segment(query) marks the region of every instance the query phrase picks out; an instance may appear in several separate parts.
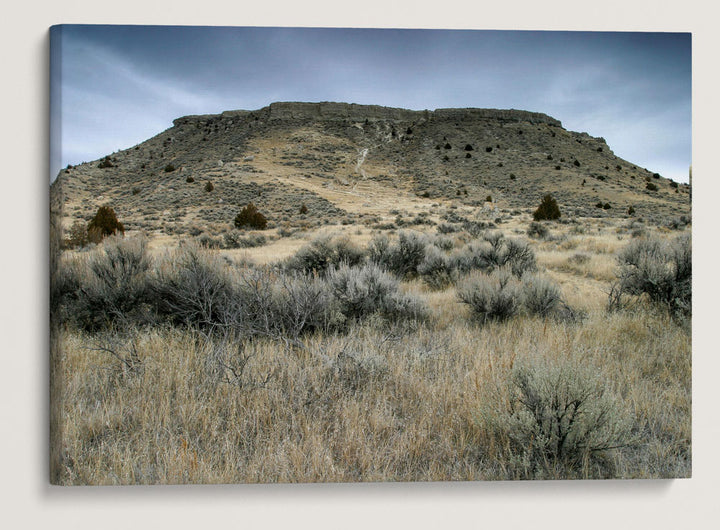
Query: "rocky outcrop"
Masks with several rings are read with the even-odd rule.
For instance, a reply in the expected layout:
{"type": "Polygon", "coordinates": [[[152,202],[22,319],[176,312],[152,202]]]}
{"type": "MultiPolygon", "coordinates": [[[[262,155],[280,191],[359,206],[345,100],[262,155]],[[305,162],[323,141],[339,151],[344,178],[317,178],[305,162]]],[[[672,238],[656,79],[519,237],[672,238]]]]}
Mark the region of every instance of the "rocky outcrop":
{"type": "Polygon", "coordinates": [[[440,121],[496,120],[502,122],[527,122],[533,124],[545,124],[561,128],[561,122],[545,114],[511,109],[507,110],[471,108],[456,108],[438,109],[434,111],[425,110],[419,111],[373,105],[364,105],[348,103],[326,102],[313,103],[309,102],[277,102],[256,111],[237,110],[224,112],[218,115],[205,115],[187,116],[174,120],[175,126],[191,123],[206,123],[218,121],[231,121],[236,118],[243,120],[263,119],[273,122],[287,120],[306,120],[323,121],[346,120],[361,122],[367,120],[379,120],[403,122],[440,121]]]}

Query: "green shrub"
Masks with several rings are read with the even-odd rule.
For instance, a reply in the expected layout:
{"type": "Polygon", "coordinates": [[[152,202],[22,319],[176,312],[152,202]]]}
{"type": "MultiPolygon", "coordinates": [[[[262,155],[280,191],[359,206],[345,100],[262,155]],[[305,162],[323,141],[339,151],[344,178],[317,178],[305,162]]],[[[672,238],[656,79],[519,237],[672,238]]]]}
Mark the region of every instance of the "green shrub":
{"type": "Polygon", "coordinates": [[[304,215],[308,213],[308,207],[303,203],[300,208],[298,212],[302,215],[304,215]]]}
{"type": "Polygon", "coordinates": [[[212,182],[208,181],[205,186],[205,188],[204,188],[206,192],[212,192],[214,189],[214,185],[212,182]]]}
{"type": "Polygon", "coordinates": [[[124,234],[124,227],[122,223],[118,221],[114,210],[109,206],[101,206],[94,217],[88,224],[87,229],[89,237],[96,243],[108,236],[118,234],[116,233],[124,234]]]}
{"type": "Polygon", "coordinates": [[[102,168],[100,169],[115,167],[111,160],[109,156],[107,156],[98,164],[98,168],[102,168]]]}
{"type": "Polygon", "coordinates": [[[189,183],[194,183],[195,181],[194,177],[190,176],[189,175],[186,179],[186,182],[189,183]]]}
{"type": "Polygon", "coordinates": [[[659,189],[657,185],[651,182],[647,182],[646,185],[646,189],[650,191],[658,191],[658,189],[659,189]]]}
{"type": "Polygon", "coordinates": [[[536,221],[545,220],[555,220],[561,217],[560,209],[556,201],[551,194],[546,194],[543,198],[540,204],[534,213],[532,218],[536,221]]]}
{"type": "Polygon", "coordinates": [[[164,171],[169,173],[175,171],[176,168],[171,162],[164,167],[164,171]]]}
{"type": "Polygon", "coordinates": [[[249,227],[255,229],[264,230],[267,226],[267,219],[263,214],[259,212],[253,203],[249,203],[238,213],[234,220],[234,226],[237,228],[242,228],[249,227]]]}

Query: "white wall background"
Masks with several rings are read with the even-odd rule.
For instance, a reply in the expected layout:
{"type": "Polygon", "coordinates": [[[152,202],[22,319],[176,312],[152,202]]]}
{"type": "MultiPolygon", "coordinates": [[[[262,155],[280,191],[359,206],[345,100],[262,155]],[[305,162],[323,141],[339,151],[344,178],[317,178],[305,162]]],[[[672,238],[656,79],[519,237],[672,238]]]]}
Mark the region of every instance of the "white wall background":
{"type": "Polygon", "coordinates": [[[2,231],[0,343],[0,466],[2,474],[0,519],[7,528],[325,528],[456,528],[498,526],[502,528],[712,528],[720,519],[718,495],[720,433],[718,383],[720,353],[711,330],[717,323],[718,291],[713,262],[717,263],[718,216],[712,214],[720,197],[714,158],[720,121],[713,102],[718,82],[715,53],[719,48],[715,23],[718,14],[709,2],[690,0],[680,4],[644,0],[589,2],[550,0],[542,2],[493,2],[491,7],[472,0],[422,0],[343,2],[328,0],[242,2],[213,0],[171,1],[123,0],[118,2],[32,0],[3,6],[2,57],[2,171],[0,225],[2,231]],[[688,480],[527,483],[393,484],[194,487],[56,488],[47,485],[48,388],[47,289],[48,27],[58,23],[97,23],[309,26],[658,31],[692,31],[694,63],[694,209],[695,265],[693,478],[688,480]]]}

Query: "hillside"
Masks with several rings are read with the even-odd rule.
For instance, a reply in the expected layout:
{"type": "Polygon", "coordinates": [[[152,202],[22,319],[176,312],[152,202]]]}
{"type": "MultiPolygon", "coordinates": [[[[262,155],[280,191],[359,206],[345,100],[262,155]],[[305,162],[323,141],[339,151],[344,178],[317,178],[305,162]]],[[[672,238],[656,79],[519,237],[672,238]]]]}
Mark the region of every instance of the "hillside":
{"type": "Polygon", "coordinates": [[[110,204],[128,229],[172,234],[229,228],[239,209],[252,200],[268,218],[272,228],[311,220],[319,224],[388,223],[405,214],[422,214],[438,222],[459,215],[470,215],[480,207],[507,218],[532,211],[547,191],[555,195],[565,217],[623,217],[632,205],[636,216],[657,222],[690,213],[690,186],[673,182],[616,156],[603,139],[564,129],[559,121],[543,114],[512,110],[456,109],[418,111],[339,103],[275,103],[255,111],[231,111],[216,115],[188,116],[176,119],[172,127],[145,142],[98,160],[63,169],[51,189],[53,204],[64,204],[64,223],[67,227],[76,219],[89,219],[101,204],[110,204]],[[301,217],[297,212],[303,203],[309,212],[301,217]],[[654,192],[645,188],[649,183],[658,187],[654,192]]]}

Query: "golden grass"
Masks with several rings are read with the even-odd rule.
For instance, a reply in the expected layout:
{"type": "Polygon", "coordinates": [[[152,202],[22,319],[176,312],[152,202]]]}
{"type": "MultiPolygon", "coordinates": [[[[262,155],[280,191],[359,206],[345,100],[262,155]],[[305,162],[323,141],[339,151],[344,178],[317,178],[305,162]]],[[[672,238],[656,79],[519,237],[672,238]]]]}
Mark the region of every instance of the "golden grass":
{"type": "MultiPolygon", "coordinates": [[[[403,283],[403,289],[423,298],[430,310],[429,323],[416,327],[379,325],[374,319],[334,335],[317,333],[305,338],[304,350],[267,339],[241,341],[250,361],[237,379],[217,362],[222,358],[230,367],[238,359],[218,357],[222,344],[188,330],[168,328],[135,329],[93,334],[63,329],[56,335],[62,355],[54,367],[62,387],[54,389],[58,414],[59,465],[52,479],[62,484],[132,484],[486,480],[517,478],[611,477],[622,478],[688,477],[691,473],[691,333],[661,313],[643,307],[631,313],[605,313],[606,291],[613,276],[615,251],[624,245],[608,226],[587,235],[568,235],[564,241],[533,242],[541,269],[561,286],[566,302],[588,313],[586,320],[574,324],[524,317],[480,327],[469,319],[467,308],[457,300],[455,287],[433,292],[419,280],[403,283]],[[580,364],[602,377],[606,387],[616,393],[634,426],[632,445],[610,452],[611,469],[605,475],[587,467],[567,475],[521,473],[507,438],[494,422],[509,408],[513,366],[535,358],[580,364]],[[131,372],[102,347],[124,356],[134,345],[141,361],[131,372]],[[570,260],[576,253],[587,253],[589,261],[578,264],[570,260]]],[[[315,234],[305,234],[298,238],[284,238],[260,248],[226,252],[233,257],[268,263],[292,254],[315,234]]],[[[344,231],[360,244],[367,242],[373,231],[355,226],[344,231]]]]}
{"type": "MultiPolygon", "coordinates": [[[[522,359],[536,358],[577,360],[597,371],[624,398],[642,438],[637,445],[614,455],[617,478],[689,476],[690,410],[690,340],[688,334],[664,317],[650,314],[610,315],[596,311],[581,325],[569,325],[527,318],[489,325],[481,329],[459,317],[448,325],[395,333],[370,326],[353,326],[340,336],[316,335],[309,338],[307,350],[289,350],[271,341],[247,342],[245,348],[253,357],[236,385],[213,373],[212,348],[193,333],[174,329],[136,331],[124,343],[135,343],[142,364],[137,373],[124,372],[115,358],[96,348],[105,346],[102,337],[64,331],[60,337],[63,353],[62,484],[90,484],[470,480],[513,478],[503,467],[503,441],[484,427],[483,413],[504,408],[511,366],[522,359]]],[[[457,313],[455,301],[446,293],[434,293],[433,310],[440,315],[457,313]]]]}

